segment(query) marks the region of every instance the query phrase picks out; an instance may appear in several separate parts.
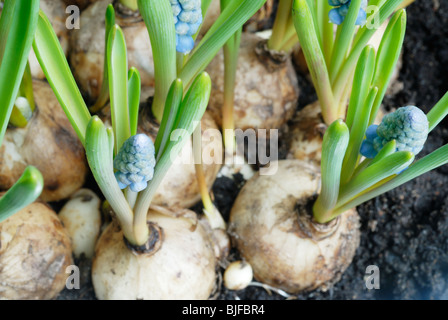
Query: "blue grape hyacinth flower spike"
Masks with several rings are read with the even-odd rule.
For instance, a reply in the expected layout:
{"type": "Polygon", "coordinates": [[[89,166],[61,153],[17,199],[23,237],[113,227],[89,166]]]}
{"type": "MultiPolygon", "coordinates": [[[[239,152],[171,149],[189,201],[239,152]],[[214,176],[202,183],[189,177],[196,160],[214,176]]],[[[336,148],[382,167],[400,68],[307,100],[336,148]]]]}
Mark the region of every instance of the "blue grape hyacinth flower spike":
{"type": "MultiPolygon", "coordinates": [[[[329,18],[332,23],[339,25],[343,23],[348,12],[351,0],[328,0],[329,4],[335,8],[331,9],[329,13],[329,18]]],[[[359,26],[365,25],[367,18],[366,10],[367,8],[367,0],[362,0],[361,7],[355,24],[359,26]]]]}
{"type": "Polygon", "coordinates": [[[123,189],[130,187],[131,191],[136,192],[142,191],[147,188],[147,183],[153,178],[154,170],[156,162],[155,157],[155,149],[152,141],[146,134],[138,134],[127,139],[114,160],[114,167],[116,171],[115,176],[120,188],[123,189]]]}
{"type": "Polygon", "coordinates": [[[173,12],[176,34],[176,50],[181,53],[188,54],[194,47],[194,41],[193,36],[198,30],[203,21],[201,6],[201,0],[170,0],[173,12]]]}
{"type": "Polygon", "coordinates": [[[396,151],[408,151],[416,155],[422,150],[428,136],[429,130],[429,123],[427,117],[423,111],[414,106],[407,106],[398,109],[394,112],[385,116],[380,125],[373,125],[368,128],[366,132],[366,138],[363,142],[361,148],[360,153],[367,158],[374,158],[383,147],[385,145],[392,140],[396,140],[396,151]]]}

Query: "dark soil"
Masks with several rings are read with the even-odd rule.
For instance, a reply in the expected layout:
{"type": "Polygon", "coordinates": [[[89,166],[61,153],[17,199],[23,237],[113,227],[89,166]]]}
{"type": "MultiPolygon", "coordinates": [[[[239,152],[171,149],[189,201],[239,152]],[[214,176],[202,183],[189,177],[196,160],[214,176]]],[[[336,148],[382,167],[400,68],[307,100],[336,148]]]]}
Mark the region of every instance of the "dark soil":
{"type": "MultiPolygon", "coordinates": [[[[300,300],[319,299],[448,299],[448,165],[422,176],[357,208],[361,219],[361,244],[356,253],[353,262],[342,276],[340,281],[326,292],[315,291],[292,297],[300,300]],[[370,265],[377,265],[380,271],[380,290],[367,290],[365,284],[366,268],[370,265]]],[[[385,108],[393,108],[412,104],[418,106],[427,112],[448,90],[448,0],[418,0],[408,8],[408,24],[403,53],[403,68],[399,77],[405,87],[394,96],[385,97],[385,108]]],[[[235,180],[224,178],[217,179],[213,189],[216,204],[227,220],[232,204],[244,182],[239,175],[235,180]]],[[[234,292],[223,288],[217,299],[267,300],[272,299],[285,299],[285,297],[258,287],[252,286],[242,291],[234,292]]],[[[419,156],[423,156],[448,142],[447,121],[443,121],[431,134],[423,152],[419,156]]],[[[60,295],[59,299],[94,299],[94,294],[89,281],[89,263],[84,261],[84,284],[81,290],[74,292],[65,291],[60,295]]],[[[299,74],[302,94],[299,104],[299,109],[316,99],[311,85],[305,77],[299,74]]],[[[239,254],[233,250],[230,258],[237,259],[239,254]]]]}

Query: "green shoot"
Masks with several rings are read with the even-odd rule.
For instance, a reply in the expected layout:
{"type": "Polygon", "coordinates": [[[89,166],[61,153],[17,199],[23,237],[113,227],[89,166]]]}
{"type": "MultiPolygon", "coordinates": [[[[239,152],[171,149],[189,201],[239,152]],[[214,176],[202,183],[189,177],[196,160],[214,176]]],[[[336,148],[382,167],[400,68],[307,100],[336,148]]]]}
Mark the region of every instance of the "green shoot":
{"type": "Polygon", "coordinates": [[[35,201],[40,195],[43,189],[44,182],[41,173],[33,166],[27,167],[22,175],[13,187],[10,188],[0,199],[0,223],[4,221],[11,216],[35,201]]]}
{"type": "Polygon", "coordinates": [[[83,145],[85,145],[85,137],[87,126],[90,121],[91,117],[90,113],[83,99],[79,89],[72,74],[64,53],[59,42],[58,38],[53,29],[50,22],[44,13],[40,10],[38,23],[35,37],[33,47],[40,65],[59,102],[83,145]]]}
{"type": "MultiPolygon", "coordinates": [[[[34,101],[32,98],[32,87],[30,87],[29,67],[25,75],[27,59],[31,50],[32,42],[36,31],[38,20],[39,4],[39,0],[21,1],[10,0],[4,4],[3,11],[0,20],[0,112],[0,146],[3,140],[14,105],[15,101],[20,89],[22,89],[21,95],[29,99],[30,108],[34,110],[34,101]]],[[[20,178],[13,187],[8,190],[0,199],[0,222],[4,221],[12,215],[24,208],[36,200],[42,192],[44,184],[42,174],[34,167],[28,166],[20,178]]]]}
{"type": "MultiPolygon", "coordinates": [[[[322,155],[322,190],[313,208],[314,218],[318,223],[327,223],[346,211],[356,206],[415,178],[448,162],[448,146],[444,146],[416,162],[414,152],[419,153],[428,134],[448,113],[448,93],[438,102],[426,117],[417,107],[400,108],[402,113],[397,112],[386,117],[380,126],[370,126],[384,97],[385,91],[395,67],[403,42],[406,24],[406,11],[398,11],[389,23],[377,55],[371,46],[365,46],[360,56],[354,73],[352,90],[347,114],[346,125],[340,120],[333,122],[325,132],[322,155]],[[384,134],[389,134],[393,139],[385,139],[384,134]]],[[[393,7],[389,4],[389,11],[393,7]]]]}
{"type": "MultiPolygon", "coordinates": [[[[372,21],[378,21],[381,26],[393,13],[403,0],[392,0],[385,2],[377,1],[378,10],[369,16],[363,26],[357,27],[360,12],[365,12],[361,5],[363,0],[352,0],[347,14],[339,26],[335,35],[333,29],[334,24],[328,23],[329,14],[333,7],[328,5],[328,1],[318,1],[316,5],[315,1],[303,0],[294,0],[292,12],[295,27],[318,97],[322,111],[324,122],[328,125],[340,118],[345,119],[347,108],[347,98],[350,93],[356,64],[364,48],[376,31],[375,24],[372,28],[372,21]]],[[[382,47],[379,52],[378,57],[377,70],[372,87],[378,87],[378,93],[372,106],[372,114],[376,113],[379,106],[378,102],[382,100],[391,77],[390,66],[395,66],[401,49],[406,21],[405,11],[398,11],[391,20],[382,39],[382,47]]],[[[347,116],[349,128],[354,114],[349,112],[347,116]]]]}

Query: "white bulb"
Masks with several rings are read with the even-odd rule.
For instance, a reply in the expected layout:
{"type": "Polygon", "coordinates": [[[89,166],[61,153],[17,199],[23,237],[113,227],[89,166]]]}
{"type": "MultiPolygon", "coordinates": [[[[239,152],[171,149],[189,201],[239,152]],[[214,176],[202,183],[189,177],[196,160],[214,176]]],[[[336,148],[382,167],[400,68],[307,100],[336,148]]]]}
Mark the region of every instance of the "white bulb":
{"type": "Polygon", "coordinates": [[[231,290],[240,290],[244,289],[251,283],[253,276],[253,271],[251,265],[246,262],[242,261],[235,261],[228,266],[224,273],[224,283],[225,287],[231,290]]]}

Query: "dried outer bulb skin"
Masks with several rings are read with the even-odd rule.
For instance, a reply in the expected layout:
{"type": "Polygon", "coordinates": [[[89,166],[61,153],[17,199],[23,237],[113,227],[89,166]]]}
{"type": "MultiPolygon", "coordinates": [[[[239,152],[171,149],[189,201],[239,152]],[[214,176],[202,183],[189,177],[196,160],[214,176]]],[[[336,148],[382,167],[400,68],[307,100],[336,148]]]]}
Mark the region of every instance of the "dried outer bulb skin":
{"type": "Polygon", "coordinates": [[[356,210],[349,210],[336,219],[325,225],[319,224],[312,219],[311,208],[320,184],[319,168],[308,163],[296,160],[283,160],[278,162],[278,171],[272,175],[256,175],[246,183],[236,200],[231,212],[229,227],[229,233],[242,258],[252,266],[255,280],[292,294],[317,289],[325,290],[339,279],[351,262],[360,241],[359,220],[356,210]]]}
{"type": "Polygon", "coordinates": [[[0,300],[45,300],[54,299],[65,288],[67,276],[66,268],[73,264],[70,238],[55,212],[43,203],[35,202],[15,214],[0,224],[0,300]]]}
{"type": "Polygon", "coordinates": [[[112,222],[103,233],[97,243],[94,262],[92,268],[92,279],[97,298],[103,300],[201,300],[208,299],[215,287],[216,279],[216,259],[212,240],[206,228],[194,218],[196,214],[188,210],[173,212],[171,216],[166,214],[167,209],[158,210],[155,206],[148,213],[148,225],[157,236],[153,238],[153,249],[146,252],[138,252],[124,242],[121,229],[116,222],[112,222]]]}

